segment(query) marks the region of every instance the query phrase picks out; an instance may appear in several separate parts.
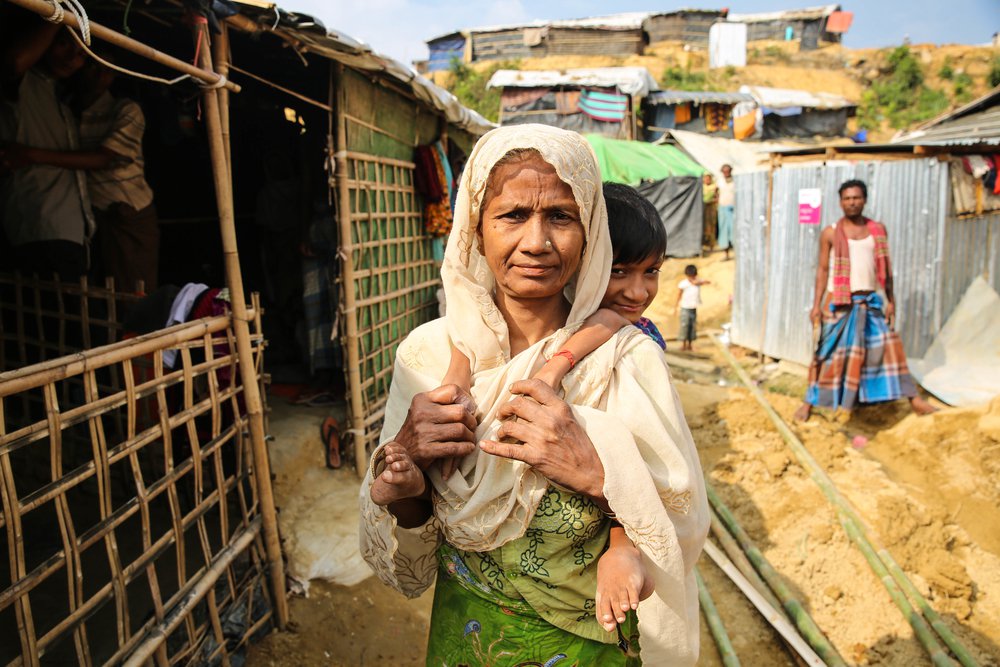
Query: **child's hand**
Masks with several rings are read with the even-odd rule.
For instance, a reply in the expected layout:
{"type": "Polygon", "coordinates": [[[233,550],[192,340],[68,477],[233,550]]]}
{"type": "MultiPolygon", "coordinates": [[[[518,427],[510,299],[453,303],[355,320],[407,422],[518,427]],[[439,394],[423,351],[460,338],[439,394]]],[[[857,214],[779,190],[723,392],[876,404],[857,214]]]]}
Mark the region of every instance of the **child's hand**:
{"type": "Polygon", "coordinates": [[[637,609],[640,601],[646,599],[653,591],[653,581],[646,576],[640,553],[637,548],[630,544],[610,548],[601,556],[598,562],[597,590],[595,599],[597,620],[606,631],[613,631],[616,624],[624,623],[628,611],[637,609]]]}

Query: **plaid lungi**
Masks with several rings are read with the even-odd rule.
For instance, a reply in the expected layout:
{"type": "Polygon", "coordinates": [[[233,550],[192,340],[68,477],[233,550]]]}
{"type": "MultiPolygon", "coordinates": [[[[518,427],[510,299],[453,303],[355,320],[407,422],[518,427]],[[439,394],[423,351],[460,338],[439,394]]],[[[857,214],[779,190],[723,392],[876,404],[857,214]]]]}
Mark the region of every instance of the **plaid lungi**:
{"type": "Polygon", "coordinates": [[[882,311],[882,298],[876,293],[853,295],[851,307],[832,308],[832,320],[824,322],[815,356],[811,365],[806,400],[810,405],[851,410],[859,403],[865,404],[916,396],[916,387],[908,370],[901,340],[896,332],[891,330],[882,311]]]}

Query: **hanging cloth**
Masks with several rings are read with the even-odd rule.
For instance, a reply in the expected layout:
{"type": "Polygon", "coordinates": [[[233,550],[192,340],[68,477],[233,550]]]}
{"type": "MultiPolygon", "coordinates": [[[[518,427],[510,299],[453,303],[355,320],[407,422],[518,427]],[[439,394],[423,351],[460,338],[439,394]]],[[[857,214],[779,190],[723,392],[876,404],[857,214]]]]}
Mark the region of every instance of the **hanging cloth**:
{"type": "Polygon", "coordinates": [[[615,93],[607,93],[596,91],[589,91],[585,90],[580,93],[579,109],[587,116],[596,120],[608,122],[621,122],[625,119],[628,108],[628,100],[627,96],[615,93]]]}

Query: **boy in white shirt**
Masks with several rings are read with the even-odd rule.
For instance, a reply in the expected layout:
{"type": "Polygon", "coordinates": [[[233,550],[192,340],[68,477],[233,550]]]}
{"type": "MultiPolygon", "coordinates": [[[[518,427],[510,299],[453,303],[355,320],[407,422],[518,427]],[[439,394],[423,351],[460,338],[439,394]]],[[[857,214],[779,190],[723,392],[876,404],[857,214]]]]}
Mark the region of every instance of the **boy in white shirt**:
{"type": "Polygon", "coordinates": [[[691,264],[686,266],[684,271],[686,278],[679,283],[679,287],[676,305],[680,307],[680,328],[678,336],[682,342],[682,351],[691,351],[693,342],[696,336],[696,327],[697,307],[701,304],[700,289],[702,285],[710,284],[710,281],[699,279],[696,265],[691,264]]]}

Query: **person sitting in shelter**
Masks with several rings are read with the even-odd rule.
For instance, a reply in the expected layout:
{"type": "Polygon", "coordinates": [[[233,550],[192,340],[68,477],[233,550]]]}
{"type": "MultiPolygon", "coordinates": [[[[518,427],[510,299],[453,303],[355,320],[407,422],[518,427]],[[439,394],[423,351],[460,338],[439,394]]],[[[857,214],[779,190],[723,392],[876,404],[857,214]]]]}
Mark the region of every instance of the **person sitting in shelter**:
{"type": "Polygon", "coordinates": [[[861,180],[848,180],[839,187],[840,203],[844,216],[833,226],[821,231],[814,303],[810,316],[815,327],[824,319],[816,352],[809,371],[809,383],[805,400],[795,414],[797,420],[804,421],[809,419],[813,405],[851,411],[858,405],[908,398],[914,411],[921,416],[937,410],[919,396],[914,382],[908,370],[901,340],[892,328],[895,317],[893,282],[885,225],[863,216],[863,210],[867,200],[867,185],[861,180]]]}
{"type": "Polygon", "coordinates": [[[88,260],[86,247],[94,230],[85,178],[78,164],[55,167],[42,161],[29,159],[25,145],[46,153],[60,153],[79,150],[77,121],[64,101],[64,91],[61,84],[84,66],[84,52],[67,28],[32,17],[28,27],[11,33],[0,48],[0,209],[9,257],[3,264],[27,272],[73,280],[87,272],[88,260]]]}

